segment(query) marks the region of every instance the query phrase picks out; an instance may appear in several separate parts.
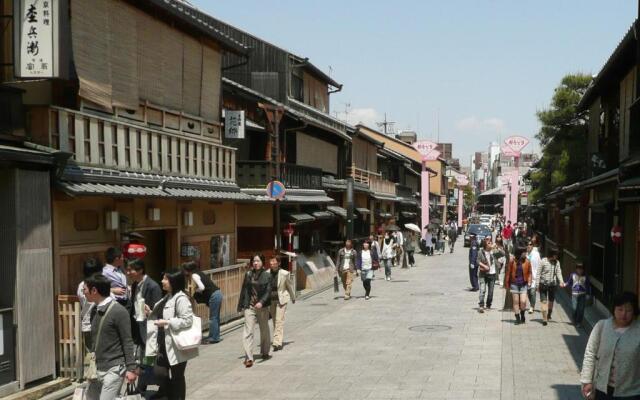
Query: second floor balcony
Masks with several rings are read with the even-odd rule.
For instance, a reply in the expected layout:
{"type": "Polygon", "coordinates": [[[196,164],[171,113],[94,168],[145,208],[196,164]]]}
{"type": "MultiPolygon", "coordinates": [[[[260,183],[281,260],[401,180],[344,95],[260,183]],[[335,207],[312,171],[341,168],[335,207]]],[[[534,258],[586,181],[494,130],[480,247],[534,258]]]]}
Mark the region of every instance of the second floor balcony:
{"type": "Polygon", "coordinates": [[[73,153],[73,160],[79,165],[117,169],[118,170],[204,178],[226,181],[235,181],[235,149],[220,144],[203,132],[189,133],[178,127],[174,130],[161,127],[157,128],[135,124],[124,120],[58,107],[37,107],[30,110],[30,125],[34,142],[59,150],[73,153]]]}
{"type": "MultiPolygon", "coordinates": [[[[242,160],[237,162],[237,182],[240,187],[245,188],[265,188],[268,183],[276,174],[275,163],[264,161],[256,161],[242,160]]],[[[322,189],[322,169],[287,163],[281,163],[281,181],[286,188],[297,189],[322,189]]]]}
{"type": "Polygon", "coordinates": [[[375,193],[380,193],[396,196],[396,184],[388,180],[383,178],[381,174],[365,170],[353,166],[348,169],[348,173],[354,180],[354,182],[362,183],[366,185],[375,193]]]}

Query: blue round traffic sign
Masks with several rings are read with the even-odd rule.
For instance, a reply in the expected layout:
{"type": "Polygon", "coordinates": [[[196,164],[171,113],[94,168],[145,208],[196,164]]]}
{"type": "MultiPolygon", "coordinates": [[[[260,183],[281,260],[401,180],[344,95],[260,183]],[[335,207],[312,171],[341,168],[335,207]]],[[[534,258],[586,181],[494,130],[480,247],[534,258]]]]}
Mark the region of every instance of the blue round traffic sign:
{"type": "Polygon", "coordinates": [[[274,180],[269,182],[266,189],[267,193],[267,194],[270,198],[277,199],[283,199],[285,195],[286,191],[284,184],[282,182],[274,180]]]}

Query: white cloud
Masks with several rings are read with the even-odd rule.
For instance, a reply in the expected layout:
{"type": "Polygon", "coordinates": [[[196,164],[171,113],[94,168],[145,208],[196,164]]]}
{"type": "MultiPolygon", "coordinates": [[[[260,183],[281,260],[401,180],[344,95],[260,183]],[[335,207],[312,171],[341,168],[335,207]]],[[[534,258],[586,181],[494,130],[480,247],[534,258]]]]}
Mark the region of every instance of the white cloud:
{"type": "Polygon", "coordinates": [[[503,134],[506,128],[506,124],[502,119],[494,117],[482,119],[475,116],[471,116],[462,119],[456,122],[455,125],[456,130],[462,132],[485,134],[486,133],[503,134]]]}
{"type": "Polygon", "coordinates": [[[355,108],[348,111],[348,113],[342,112],[337,112],[337,118],[344,120],[350,124],[354,125],[357,124],[362,124],[376,129],[376,123],[381,121],[385,118],[373,108],[355,108]]]}

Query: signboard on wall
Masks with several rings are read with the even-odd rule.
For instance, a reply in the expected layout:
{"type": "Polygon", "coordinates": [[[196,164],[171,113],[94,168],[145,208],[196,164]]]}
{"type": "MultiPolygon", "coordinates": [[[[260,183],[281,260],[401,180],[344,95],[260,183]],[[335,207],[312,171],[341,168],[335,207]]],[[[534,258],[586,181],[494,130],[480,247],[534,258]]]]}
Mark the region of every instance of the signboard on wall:
{"type": "Polygon", "coordinates": [[[224,127],[225,125],[225,138],[230,139],[245,139],[245,110],[238,111],[230,110],[225,110],[224,119],[225,117],[224,127]]]}
{"type": "Polygon", "coordinates": [[[56,29],[58,6],[58,0],[20,0],[16,5],[15,43],[16,51],[15,67],[16,75],[22,78],[52,78],[58,76],[56,39],[57,35],[56,29]]]}

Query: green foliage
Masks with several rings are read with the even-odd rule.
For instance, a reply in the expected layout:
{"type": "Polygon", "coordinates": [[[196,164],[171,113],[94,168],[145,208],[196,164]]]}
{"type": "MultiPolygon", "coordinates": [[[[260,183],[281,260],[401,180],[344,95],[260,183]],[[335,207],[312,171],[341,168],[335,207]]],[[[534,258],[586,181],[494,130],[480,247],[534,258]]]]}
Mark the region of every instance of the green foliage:
{"type": "Polygon", "coordinates": [[[550,106],[536,113],[537,117],[541,124],[540,130],[536,136],[543,147],[543,153],[539,165],[539,170],[532,174],[532,181],[533,189],[530,195],[530,201],[535,202],[558,187],[581,180],[585,175],[587,158],[586,150],[588,127],[588,115],[587,111],[577,112],[577,105],[591,82],[591,77],[584,74],[571,74],[564,77],[559,85],[554,91],[550,106]]]}

